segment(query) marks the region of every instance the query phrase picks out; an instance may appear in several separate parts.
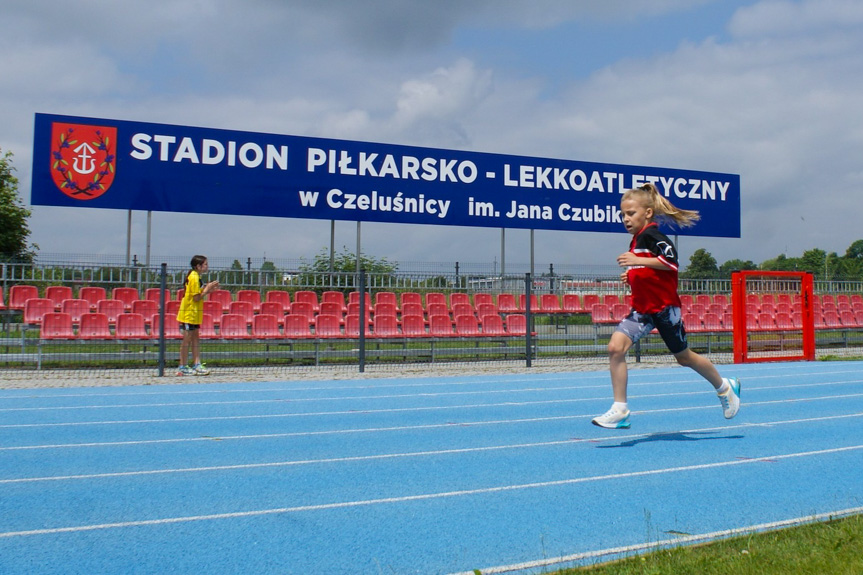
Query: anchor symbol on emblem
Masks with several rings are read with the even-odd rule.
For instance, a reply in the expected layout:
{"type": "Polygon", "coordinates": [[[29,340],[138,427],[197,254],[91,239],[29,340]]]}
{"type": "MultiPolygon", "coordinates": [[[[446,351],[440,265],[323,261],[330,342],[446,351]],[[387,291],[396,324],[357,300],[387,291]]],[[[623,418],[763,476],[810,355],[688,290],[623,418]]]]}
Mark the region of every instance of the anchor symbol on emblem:
{"type": "Polygon", "coordinates": [[[96,165],[96,159],[94,155],[97,151],[87,143],[85,142],[74,149],[75,155],[73,163],[73,169],[80,174],[88,174],[94,172],[96,165]]]}

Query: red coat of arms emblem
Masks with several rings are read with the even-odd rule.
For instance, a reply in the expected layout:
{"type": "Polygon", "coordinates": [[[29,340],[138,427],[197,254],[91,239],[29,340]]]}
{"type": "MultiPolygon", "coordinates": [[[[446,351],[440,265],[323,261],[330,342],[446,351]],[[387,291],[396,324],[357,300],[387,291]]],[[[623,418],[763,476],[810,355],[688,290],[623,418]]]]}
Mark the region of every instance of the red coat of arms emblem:
{"type": "Polygon", "coordinates": [[[62,192],[72,198],[82,200],[89,200],[99,197],[109,189],[116,175],[116,152],[117,128],[54,122],[52,126],[51,171],[53,181],[62,192]]]}

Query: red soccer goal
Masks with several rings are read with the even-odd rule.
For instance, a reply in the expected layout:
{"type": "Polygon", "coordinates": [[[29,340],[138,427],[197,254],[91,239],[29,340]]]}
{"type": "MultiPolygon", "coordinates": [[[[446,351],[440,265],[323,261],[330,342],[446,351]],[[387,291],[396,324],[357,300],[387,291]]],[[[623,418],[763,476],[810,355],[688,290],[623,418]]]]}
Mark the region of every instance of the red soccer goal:
{"type": "Polygon", "coordinates": [[[735,363],[747,363],[772,361],[815,360],[814,315],[813,311],[814,291],[812,274],[804,272],[741,271],[732,274],[733,346],[735,363]]]}

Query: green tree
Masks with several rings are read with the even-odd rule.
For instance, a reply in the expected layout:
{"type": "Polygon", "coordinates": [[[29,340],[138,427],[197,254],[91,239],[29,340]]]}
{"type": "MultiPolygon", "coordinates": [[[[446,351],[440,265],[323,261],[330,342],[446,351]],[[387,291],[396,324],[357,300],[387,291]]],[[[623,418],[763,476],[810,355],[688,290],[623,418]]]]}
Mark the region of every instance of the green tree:
{"type": "Polygon", "coordinates": [[[844,258],[856,260],[863,261],[863,239],[854,242],[850,245],[846,251],[844,258]]]}
{"type": "Polygon", "coordinates": [[[717,261],[706,249],[700,248],[693,253],[690,259],[690,263],[685,272],[685,277],[694,278],[709,278],[716,277],[718,273],[717,261]]]}
{"type": "Polygon", "coordinates": [[[18,180],[14,175],[15,168],[12,164],[12,152],[8,152],[0,158],[0,258],[11,261],[31,262],[35,256],[36,245],[28,245],[28,238],[31,232],[27,222],[32,212],[27,210],[18,194],[18,180]]]}
{"type": "Polygon", "coordinates": [[[800,267],[800,262],[799,258],[788,258],[785,254],[781,254],[773,259],[762,261],[761,269],[768,271],[797,271],[800,267]]]}
{"type": "Polygon", "coordinates": [[[731,277],[731,274],[736,271],[753,270],[759,269],[756,264],[749,260],[745,261],[738,259],[733,259],[725,262],[719,267],[720,275],[723,277],[731,277]]]}
{"type": "Polygon", "coordinates": [[[816,248],[805,251],[800,259],[801,270],[812,273],[817,277],[825,277],[825,266],[827,258],[827,253],[823,250],[816,248]]]}
{"type": "MultiPolygon", "coordinates": [[[[331,285],[326,276],[330,271],[330,252],[325,248],[316,255],[311,263],[304,263],[299,266],[299,275],[293,279],[295,285],[308,287],[319,286],[325,287],[331,285]]],[[[340,285],[351,291],[354,289],[354,281],[357,270],[357,259],[355,254],[343,246],[342,251],[333,255],[333,274],[349,274],[340,285]]],[[[389,262],[386,258],[378,259],[361,255],[360,260],[360,266],[369,274],[378,276],[378,280],[383,283],[387,282],[380,276],[392,276],[397,270],[397,264],[389,262]]]]}

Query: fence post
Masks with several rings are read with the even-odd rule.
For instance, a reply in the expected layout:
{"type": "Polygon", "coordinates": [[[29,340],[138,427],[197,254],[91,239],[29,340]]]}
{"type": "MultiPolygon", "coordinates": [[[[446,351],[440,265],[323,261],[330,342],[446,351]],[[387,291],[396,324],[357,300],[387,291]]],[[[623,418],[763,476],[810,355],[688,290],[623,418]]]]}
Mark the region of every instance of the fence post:
{"type": "Polygon", "coordinates": [[[160,287],[159,310],[159,330],[158,373],[159,377],[163,377],[165,373],[166,353],[165,323],[166,305],[165,291],[167,284],[167,263],[162,263],[160,273],[160,287]]]}
{"type": "Polygon", "coordinates": [[[526,332],[525,336],[526,348],[526,367],[532,367],[532,324],[533,326],[532,315],[531,297],[532,291],[532,281],[530,273],[525,273],[525,300],[526,332]]]}
{"type": "Polygon", "coordinates": [[[364,268],[361,268],[359,275],[359,361],[359,372],[364,374],[365,368],[365,346],[366,316],[366,273],[364,268]]]}

